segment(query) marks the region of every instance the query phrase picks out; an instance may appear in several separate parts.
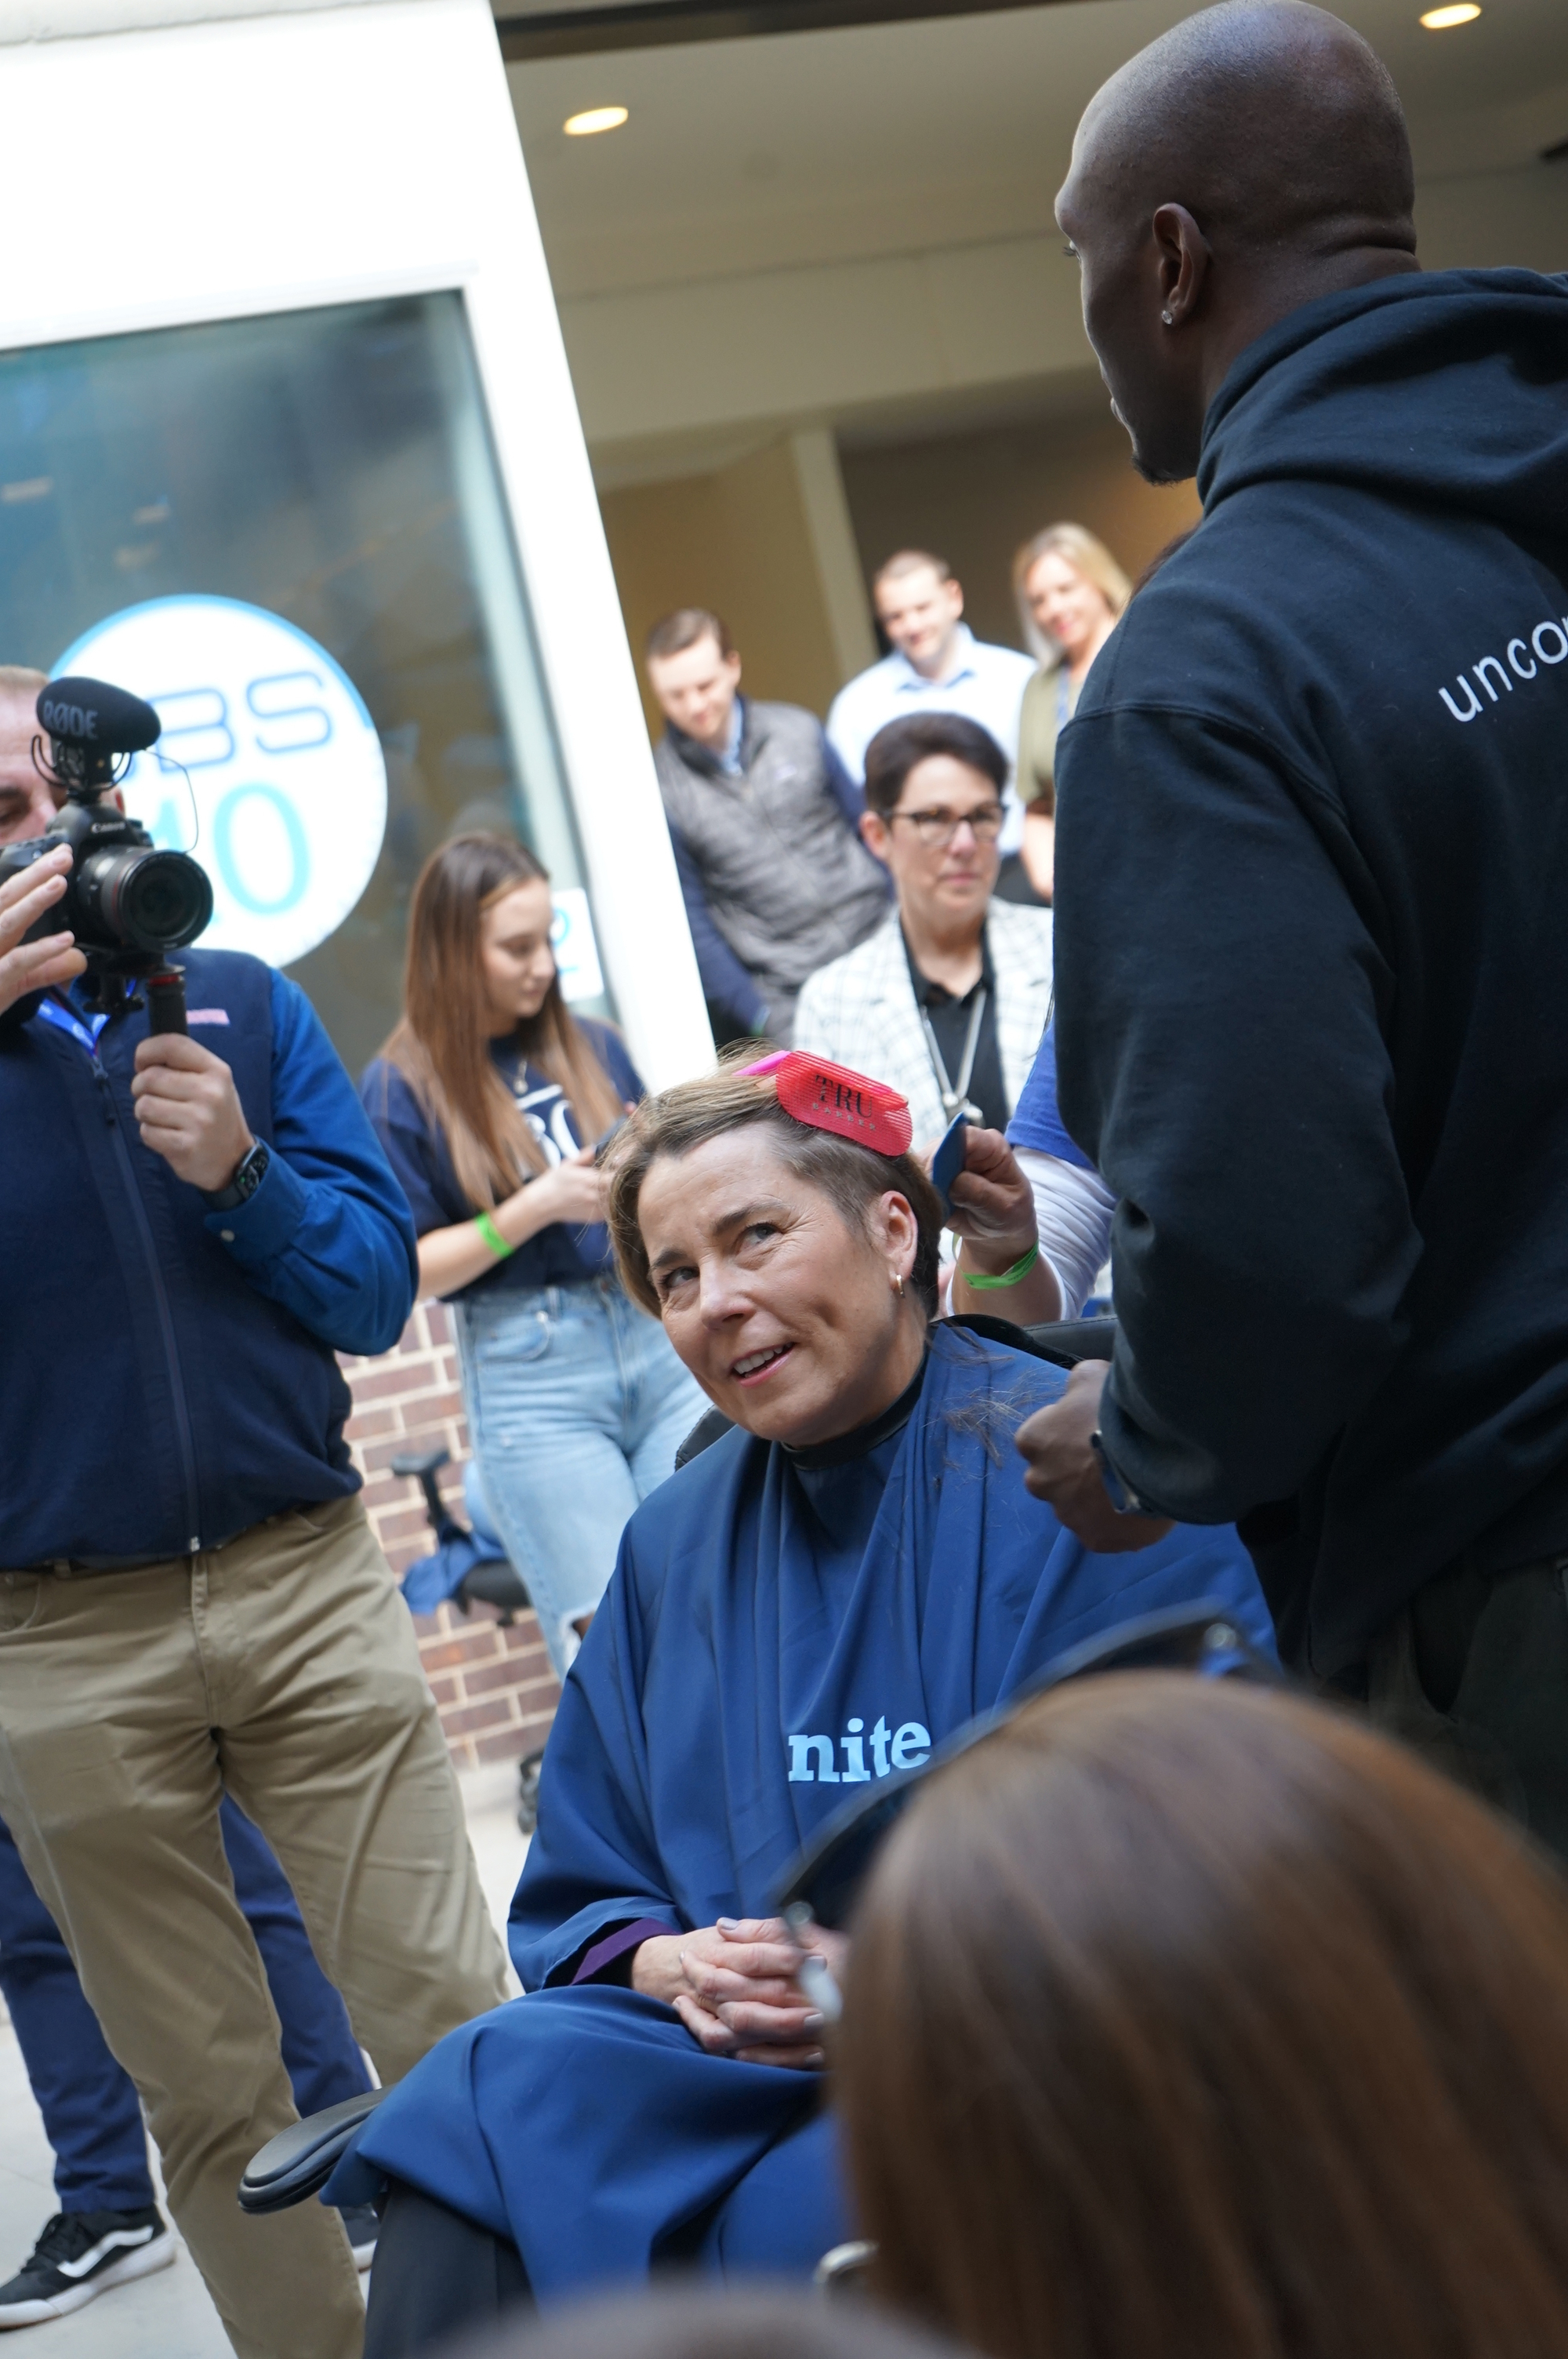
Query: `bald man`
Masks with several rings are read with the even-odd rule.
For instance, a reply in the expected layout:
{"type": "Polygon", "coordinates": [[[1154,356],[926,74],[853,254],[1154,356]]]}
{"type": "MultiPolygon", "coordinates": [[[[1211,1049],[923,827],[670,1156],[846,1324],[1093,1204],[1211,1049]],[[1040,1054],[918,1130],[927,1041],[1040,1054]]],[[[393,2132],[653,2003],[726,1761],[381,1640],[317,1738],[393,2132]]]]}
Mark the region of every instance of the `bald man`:
{"type": "Polygon", "coordinates": [[[1060,754],[1056,974],[1060,1105],[1069,1130],[1115,1192],[1116,1350],[1021,1433],[1033,1484],[1094,1548],[1142,1546],[1165,1518],[1241,1521],[1292,1660],[1446,1752],[1550,1842],[1568,1851],[1568,281],[1512,269],[1420,273],[1408,137],[1390,78],[1360,38],[1316,7],[1242,1],[1193,16],[1130,60],[1087,110],[1056,212],[1080,264],[1085,323],[1140,471],[1157,483],[1197,474],[1205,520],[1136,599],[1097,664],[1060,754]]]}

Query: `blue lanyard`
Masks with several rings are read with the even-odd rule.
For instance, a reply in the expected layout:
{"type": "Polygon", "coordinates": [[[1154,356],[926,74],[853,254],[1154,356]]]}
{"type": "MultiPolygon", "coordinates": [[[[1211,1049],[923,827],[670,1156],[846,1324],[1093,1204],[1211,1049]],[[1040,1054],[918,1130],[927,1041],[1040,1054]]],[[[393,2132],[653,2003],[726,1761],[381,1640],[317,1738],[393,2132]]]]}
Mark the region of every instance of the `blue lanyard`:
{"type": "Polygon", "coordinates": [[[58,1001],[46,997],[40,1003],[38,1012],[46,1021],[74,1038],[90,1056],[96,1057],[98,1038],[108,1018],[106,1014],[95,1015],[85,1024],[58,1001]]]}

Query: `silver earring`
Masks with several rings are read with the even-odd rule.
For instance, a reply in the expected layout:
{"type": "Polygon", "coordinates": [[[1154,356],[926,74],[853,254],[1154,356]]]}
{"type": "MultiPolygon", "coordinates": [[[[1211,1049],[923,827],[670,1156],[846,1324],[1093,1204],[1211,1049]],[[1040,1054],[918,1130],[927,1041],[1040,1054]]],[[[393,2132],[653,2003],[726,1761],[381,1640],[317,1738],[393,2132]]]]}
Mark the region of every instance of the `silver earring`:
{"type": "Polygon", "coordinates": [[[1162,323],[1167,327],[1173,326],[1173,317],[1171,311],[1167,310],[1162,312],[1161,316],[1162,323]]]}

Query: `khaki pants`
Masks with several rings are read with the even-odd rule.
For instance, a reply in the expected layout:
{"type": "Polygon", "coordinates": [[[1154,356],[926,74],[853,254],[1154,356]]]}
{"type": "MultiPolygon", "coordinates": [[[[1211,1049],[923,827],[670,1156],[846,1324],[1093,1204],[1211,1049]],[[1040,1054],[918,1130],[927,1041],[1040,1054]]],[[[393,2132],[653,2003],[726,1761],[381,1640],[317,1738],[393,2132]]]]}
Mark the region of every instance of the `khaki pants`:
{"type": "Polygon", "coordinates": [[[402,1601],[356,1497],[269,1519],[220,1550],[130,1573],[76,1576],[0,1574],[0,1809],[37,1887],[56,1918],[112,2049],[136,2082],[162,2160],[171,2207],[241,2359],[351,2359],[361,2348],[362,2309],[353,2264],[337,2216],[313,2201],[274,2217],[250,2220],[237,2209],[236,2184],[254,2150],[296,2117],[261,1959],[234,1897],[217,1815],[225,1787],[266,1835],[292,1885],[320,1964],[344,1996],[355,2033],[386,2082],[401,2077],[445,2032],[504,1998],[504,1967],[466,1838],[460,1795],[402,1601]]]}

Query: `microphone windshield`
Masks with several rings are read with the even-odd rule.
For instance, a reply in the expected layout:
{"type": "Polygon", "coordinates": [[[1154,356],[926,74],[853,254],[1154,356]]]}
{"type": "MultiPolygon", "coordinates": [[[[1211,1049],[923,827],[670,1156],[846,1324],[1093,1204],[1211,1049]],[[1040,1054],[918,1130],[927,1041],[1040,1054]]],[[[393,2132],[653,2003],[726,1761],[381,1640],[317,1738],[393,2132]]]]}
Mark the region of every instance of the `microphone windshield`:
{"type": "Polygon", "coordinates": [[[110,756],[146,750],[157,741],[162,726],[153,706],[113,684],[83,677],[68,677],[50,681],[37,698],[36,712],[41,726],[52,738],[92,754],[110,756]]]}

